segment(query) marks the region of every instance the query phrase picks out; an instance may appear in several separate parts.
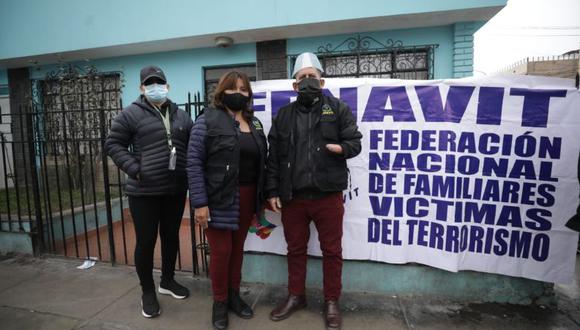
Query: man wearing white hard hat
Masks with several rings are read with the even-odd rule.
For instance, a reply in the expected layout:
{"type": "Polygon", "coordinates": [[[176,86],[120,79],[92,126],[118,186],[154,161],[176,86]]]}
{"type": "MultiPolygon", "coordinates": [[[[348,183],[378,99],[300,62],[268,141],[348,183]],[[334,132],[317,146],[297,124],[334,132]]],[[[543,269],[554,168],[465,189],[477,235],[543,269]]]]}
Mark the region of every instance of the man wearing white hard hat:
{"type": "Polygon", "coordinates": [[[341,291],[342,263],[342,230],[344,210],[342,192],[347,187],[348,173],[346,160],[359,154],[361,150],[361,135],[348,105],[334,97],[323,95],[322,90],[324,83],[322,77],[323,69],[317,57],[311,53],[303,53],[297,57],[292,75],[295,80],[293,87],[298,94],[297,100],[281,108],[274,119],[268,136],[269,144],[268,172],[266,183],[266,192],[270,206],[275,212],[281,212],[285,238],[288,244],[287,256],[288,266],[288,297],[283,303],[271,312],[270,318],[275,321],[286,319],[294,312],[306,306],[305,287],[307,256],[307,246],[310,234],[309,225],[312,220],[317,228],[323,259],[323,281],[325,301],[324,312],[326,327],[330,329],[340,329],[341,319],[338,301],[341,291]]]}

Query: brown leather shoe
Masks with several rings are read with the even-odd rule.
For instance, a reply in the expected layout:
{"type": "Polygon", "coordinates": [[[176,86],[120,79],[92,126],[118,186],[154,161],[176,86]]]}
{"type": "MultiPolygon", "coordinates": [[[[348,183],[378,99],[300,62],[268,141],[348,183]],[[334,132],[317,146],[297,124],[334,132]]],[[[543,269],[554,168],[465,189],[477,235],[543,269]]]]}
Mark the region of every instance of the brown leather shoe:
{"type": "Polygon", "coordinates": [[[280,321],[285,319],[292,315],[296,311],[306,307],[306,300],[304,295],[299,296],[289,295],[284,303],[280,305],[276,308],[270,313],[270,319],[273,321],[280,321]]]}
{"type": "Polygon", "coordinates": [[[340,308],[337,301],[326,301],[324,306],[324,310],[325,324],[327,329],[332,330],[341,329],[341,321],[342,321],[340,313],[340,308]]]}

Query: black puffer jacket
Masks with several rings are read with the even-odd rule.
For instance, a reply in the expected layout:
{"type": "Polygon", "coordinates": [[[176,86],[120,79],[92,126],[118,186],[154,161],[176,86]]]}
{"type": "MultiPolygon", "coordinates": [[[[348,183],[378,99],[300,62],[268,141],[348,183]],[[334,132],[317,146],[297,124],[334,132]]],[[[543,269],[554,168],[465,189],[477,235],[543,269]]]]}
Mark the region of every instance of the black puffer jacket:
{"type": "Polygon", "coordinates": [[[172,145],[176,147],[177,157],[176,168],[172,171],[168,169],[170,151],[166,137],[166,130],[159,112],[146,101],[143,95],[117,115],[113,121],[110,131],[105,143],[105,150],[119,168],[129,176],[125,191],[128,195],[137,196],[149,196],[184,193],[187,189],[186,158],[189,136],[193,121],[185,111],[178,109],[177,105],[169,100],[162,106],[169,111],[171,124],[172,145]]]}

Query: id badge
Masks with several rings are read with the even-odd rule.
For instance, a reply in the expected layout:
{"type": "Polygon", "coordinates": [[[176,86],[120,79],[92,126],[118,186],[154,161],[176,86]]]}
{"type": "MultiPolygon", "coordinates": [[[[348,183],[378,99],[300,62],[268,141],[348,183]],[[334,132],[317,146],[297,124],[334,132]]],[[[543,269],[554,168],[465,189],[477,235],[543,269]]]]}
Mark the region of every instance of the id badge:
{"type": "Polygon", "coordinates": [[[174,147],[172,147],[170,152],[169,163],[168,169],[171,170],[175,170],[176,166],[176,159],[177,157],[176,152],[176,148],[174,147]]]}

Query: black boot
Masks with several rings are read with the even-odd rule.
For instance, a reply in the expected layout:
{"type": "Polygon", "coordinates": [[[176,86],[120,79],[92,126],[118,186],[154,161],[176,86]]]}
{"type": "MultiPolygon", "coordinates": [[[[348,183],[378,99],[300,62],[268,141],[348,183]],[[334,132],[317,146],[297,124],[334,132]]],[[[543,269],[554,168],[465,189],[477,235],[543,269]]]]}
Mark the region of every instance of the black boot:
{"type": "Polygon", "coordinates": [[[239,292],[235,290],[230,288],[228,294],[228,306],[234,313],[240,317],[245,319],[249,319],[253,317],[253,312],[250,306],[241,299],[239,292]]]}
{"type": "Polygon", "coordinates": [[[214,329],[219,330],[223,330],[227,329],[228,325],[228,306],[226,302],[214,301],[212,309],[212,322],[214,329]]]}

